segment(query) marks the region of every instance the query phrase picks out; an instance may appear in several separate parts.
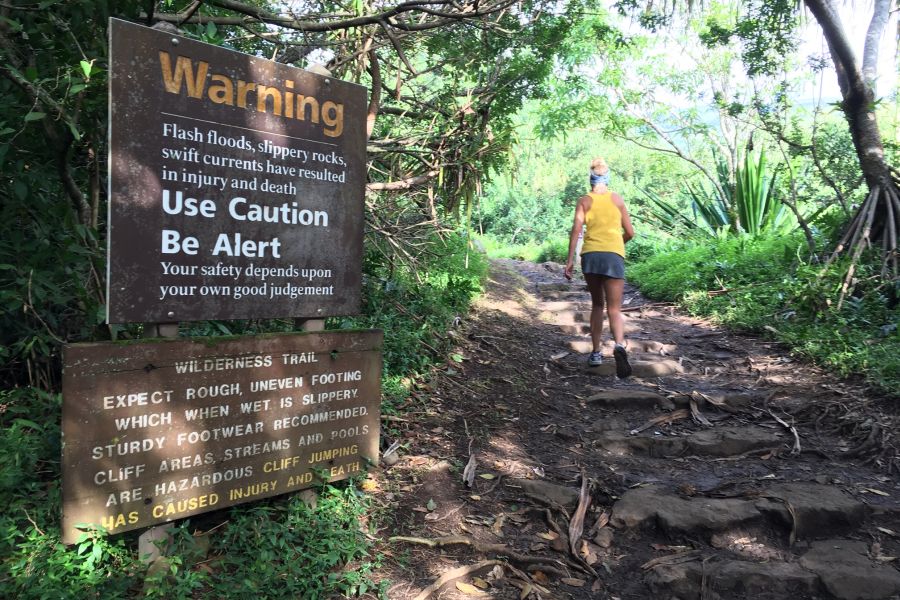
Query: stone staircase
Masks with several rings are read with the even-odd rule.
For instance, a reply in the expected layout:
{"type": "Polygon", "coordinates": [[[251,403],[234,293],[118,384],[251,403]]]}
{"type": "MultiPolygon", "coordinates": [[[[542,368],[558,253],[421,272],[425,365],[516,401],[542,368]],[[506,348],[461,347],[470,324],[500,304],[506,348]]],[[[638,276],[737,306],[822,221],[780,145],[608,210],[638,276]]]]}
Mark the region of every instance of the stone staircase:
{"type": "Polygon", "coordinates": [[[880,551],[887,544],[896,550],[898,531],[873,525],[873,520],[888,514],[894,521],[899,513],[896,502],[876,508],[846,490],[841,480],[808,467],[782,475],[764,461],[789,454],[794,443],[794,433],[770,412],[766,395],[742,393],[699,394],[662,392],[667,377],[683,375],[687,370],[678,345],[671,339],[653,339],[645,322],[629,313],[625,315],[629,354],[634,379],[623,384],[615,380],[610,341],[604,348],[604,365],[588,368],[585,355],[592,350],[589,335],[589,296],[581,283],[536,283],[540,320],[552,325],[568,338],[569,357],[562,364],[597,377],[604,386],[591,388],[583,401],[588,422],[582,446],[621,477],[627,491],[609,494],[609,523],[596,534],[596,544],[624,554],[649,546],[667,549],[665,554],[638,565],[635,575],[660,600],[805,599],[851,600],[900,598],[899,558],[880,551]],[[748,465],[742,483],[723,485],[715,464],[741,465],[744,459],[748,465]],[[788,480],[805,474],[806,480],[788,480]]]}

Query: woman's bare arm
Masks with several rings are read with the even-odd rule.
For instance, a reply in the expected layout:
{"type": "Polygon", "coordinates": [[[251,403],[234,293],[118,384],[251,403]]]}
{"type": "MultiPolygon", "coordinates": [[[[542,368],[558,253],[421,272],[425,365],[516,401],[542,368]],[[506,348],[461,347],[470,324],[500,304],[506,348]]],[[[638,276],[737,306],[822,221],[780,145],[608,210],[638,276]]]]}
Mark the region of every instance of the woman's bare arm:
{"type": "Polygon", "coordinates": [[[612,194],[613,201],[619,209],[622,217],[623,239],[625,243],[634,238],[635,233],[633,228],[627,208],[622,197],[617,194],[612,194]]]}
{"type": "Polygon", "coordinates": [[[590,196],[582,196],[579,200],[576,206],[575,214],[572,228],[570,234],[570,241],[567,261],[564,273],[567,279],[571,279],[574,268],[574,256],[578,239],[581,234],[585,220],[585,215],[589,209],[585,203],[591,201],[590,196]]]}

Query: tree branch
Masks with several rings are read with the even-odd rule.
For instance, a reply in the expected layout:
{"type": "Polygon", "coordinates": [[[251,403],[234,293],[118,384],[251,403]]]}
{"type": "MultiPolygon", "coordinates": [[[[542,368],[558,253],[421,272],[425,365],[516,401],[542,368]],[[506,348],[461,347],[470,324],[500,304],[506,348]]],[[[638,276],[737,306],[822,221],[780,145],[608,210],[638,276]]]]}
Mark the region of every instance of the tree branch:
{"type": "Polygon", "coordinates": [[[877,72],[879,49],[879,45],[890,16],[890,9],[892,0],[874,0],[874,12],[867,31],[863,55],[862,69],[864,78],[869,85],[874,88],[874,83],[877,76],[877,72]]]}

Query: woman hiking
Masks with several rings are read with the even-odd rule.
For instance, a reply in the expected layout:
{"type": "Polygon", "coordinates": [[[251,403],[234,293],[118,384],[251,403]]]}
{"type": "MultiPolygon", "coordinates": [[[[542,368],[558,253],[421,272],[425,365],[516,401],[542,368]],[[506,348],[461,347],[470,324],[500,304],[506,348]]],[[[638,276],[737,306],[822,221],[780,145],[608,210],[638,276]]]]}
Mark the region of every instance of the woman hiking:
{"type": "Polygon", "coordinates": [[[567,279],[572,279],[574,267],[574,255],[583,229],[584,235],[581,251],[581,266],[592,300],[590,323],[593,350],[589,357],[589,367],[602,364],[602,334],[605,306],[611,332],[615,342],[613,354],[615,360],[617,377],[625,378],[631,375],[632,370],[628,360],[624,336],[624,325],[621,310],[624,288],[624,245],[635,236],[625,203],[620,195],[609,190],[609,168],[603,157],[592,160],[589,174],[591,190],[588,194],[579,198],[571,231],[568,257],[564,273],[567,279]]]}

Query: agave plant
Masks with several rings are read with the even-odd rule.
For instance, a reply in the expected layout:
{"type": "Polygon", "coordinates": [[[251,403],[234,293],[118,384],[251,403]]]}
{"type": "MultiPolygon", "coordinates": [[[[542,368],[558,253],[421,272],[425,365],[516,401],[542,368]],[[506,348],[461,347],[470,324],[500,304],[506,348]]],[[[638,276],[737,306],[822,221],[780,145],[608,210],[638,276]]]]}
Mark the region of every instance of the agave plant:
{"type": "Polygon", "coordinates": [[[755,160],[749,152],[745,155],[743,165],[737,169],[734,196],[734,206],[738,215],[740,229],[754,236],[766,230],[779,229],[787,223],[787,211],[782,202],[775,197],[775,174],[770,178],[766,178],[766,161],[765,154],[762,150],[755,160]]]}
{"type": "Polygon", "coordinates": [[[703,232],[713,235],[742,232],[754,235],[773,230],[779,231],[792,226],[791,214],[775,194],[775,174],[767,177],[767,165],[764,151],[755,156],[748,152],[737,170],[734,183],[730,182],[727,167],[723,161],[718,161],[717,172],[724,195],[706,189],[703,185],[689,183],[684,186],[683,193],[689,198],[693,215],[692,219],[682,214],[675,205],[653,193],[643,190],[644,195],[651,201],[650,213],[656,224],[665,231],[672,232],[678,229],[691,232],[703,232]]]}

